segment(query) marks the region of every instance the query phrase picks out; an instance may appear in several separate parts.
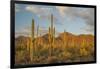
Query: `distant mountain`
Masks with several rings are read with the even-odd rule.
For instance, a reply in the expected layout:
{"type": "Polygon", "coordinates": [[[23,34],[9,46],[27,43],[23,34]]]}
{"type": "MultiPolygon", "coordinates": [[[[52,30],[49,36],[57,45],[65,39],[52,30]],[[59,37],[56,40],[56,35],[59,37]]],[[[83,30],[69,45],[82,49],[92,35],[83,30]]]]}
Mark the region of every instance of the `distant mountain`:
{"type": "Polygon", "coordinates": [[[15,38],[15,41],[23,42],[26,43],[29,39],[30,41],[30,37],[22,36],[18,36],[20,37],[15,38]]]}
{"type": "Polygon", "coordinates": [[[76,35],[72,35],[74,34],[67,32],[63,32],[65,33],[60,33],[58,37],[56,38],[61,39],[65,38],[66,39],[76,37],[76,35]],[[64,36],[65,36],[65,37],[64,38],[64,36]]]}
{"type": "Polygon", "coordinates": [[[49,37],[48,39],[49,35],[47,34],[44,35],[40,37],[35,38],[36,43],[37,42],[40,42],[46,44],[50,43],[49,42],[49,37]]]}
{"type": "Polygon", "coordinates": [[[61,33],[56,39],[56,43],[62,43],[64,41],[68,44],[72,44],[74,41],[74,44],[79,45],[80,45],[84,42],[88,44],[90,44],[94,42],[94,36],[90,34],[86,34],[76,35],[73,34],[68,32],[63,32],[65,33],[61,33]]]}
{"type": "Polygon", "coordinates": [[[22,36],[18,36],[20,37],[15,38],[15,45],[16,49],[19,49],[24,48],[24,49],[28,47],[28,45],[30,42],[30,37],[22,36]]]}
{"type": "MultiPolygon", "coordinates": [[[[89,43],[93,43],[94,41],[94,36],[89,34],[88,34],[74,35],[74,34],[67,32],[62,32],[64,33],[60,33],[58,37],[55,38],[55,43],[58,43],[56,44],[60,43],[59,44],[64,42],[62,41],[66,41],[65,42],[70,44],[74,42],[74,44],[76,44],[77,46],[77,44],[81,45],[83,42],[83,41],[89,44],[89,43]]],[[[40,37],[35,38],[35,42],[40,42],[46,44],[50,43],[49,42],[49,36],[50,35],[46,34],[40,37]]],[[[21,44],[22,43],[23,44],[24,42],[25,46],[27,42],[30,41],[30,37],[20,36],[15,39],[16,44],[21,44]]]]}
{"type": "Polygon", "coordinates": [[[24,40],[25,41],[31,38],[29,37],[21,36],[17,36],[19,37],[15,38],[15,40],[19,40],[20,41],[24,40]]]}

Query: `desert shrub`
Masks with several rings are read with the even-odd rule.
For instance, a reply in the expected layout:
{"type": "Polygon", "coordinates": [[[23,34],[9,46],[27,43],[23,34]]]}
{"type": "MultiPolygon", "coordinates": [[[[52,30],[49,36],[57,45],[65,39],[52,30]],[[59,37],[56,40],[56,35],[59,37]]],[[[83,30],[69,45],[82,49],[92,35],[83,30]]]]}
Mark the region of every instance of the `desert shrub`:
{"type": "MultiPolygon", "coordinates": [[[[30,45],[28,46],[26,46],[25,42],[21,41],[17,42],[15,46],[15,63],[18,64],[39,64],[43,63],[41,64],[48,63],[54,63],[69,62],[77,62],[90,61],[94,60],[94,43],[92,42],[88,42],[84,39],[80,39],[79,42],[76,38],[74,41],[74,38],[70,38],[72,39],[63,42],[63,40],[61,40],[61,39],[57,41],[56,43],[52,44],[51,44],[47,42],[47,43],[45,42],[40,44],[36,44],[35,42],[35,45],[36,49],[34,50],[33,48],[33,54],[32,58],[33,56],[33,61],[30,60],[30,52],[26,50],[28,49],[25,47],[30,47],[30,45]],[[58,41],[60,42],[58,43],[57,43],[58,41]],[[50,46],[51,45],[53,46],[50,46]]],[[[67,40],[64,38],[63,38],[63,39],[67,40]]]]}
{"type": "Polygon", "coordinates": [[[48,56],[49,52],[48,53],[49,49],[45,47],[45,48],[40,49],[39,54],[39,56],[48,56]]]}
{"type": "Polygon", "coordinates": [[[71,53],[69,52],[63,51],[65,52],[61,52],[58,56],[60,62],[68,62],[66,61],[71,59],[71,53]]]}
{"type": "Polygon", "coordinates": [[[80,49],[80,55],[81,57],[88,56],[88,52],[85,48],[81,48],[83,49],[80,49]]]}
{"type": "Polygon", "coordinates": [[[48,63],[57,63],[58,62],[58,58],[55,56],[48,56],[47,60],[45,61],[48,63]]]}

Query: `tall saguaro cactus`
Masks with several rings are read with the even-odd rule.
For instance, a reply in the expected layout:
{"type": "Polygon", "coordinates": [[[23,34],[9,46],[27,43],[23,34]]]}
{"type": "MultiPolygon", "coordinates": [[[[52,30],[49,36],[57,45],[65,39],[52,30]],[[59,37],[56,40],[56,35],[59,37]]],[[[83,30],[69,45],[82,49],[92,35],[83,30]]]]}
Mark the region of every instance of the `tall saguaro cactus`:
{"type": "MultiPolygon", "coordinates": [[[[38,47],[40,43],[40,37],[36,42],[36,43],[35,47],[36,45],[35,50],[35,55],[38,56],[38,47]]],[[[39,35],[39,24],[37,27],[37,35],[36,33],[38,39],[39,35]]]]}
{"type": "Polygon", "coordinates": [[[53,32],[52,43],[52,51],[54,52],[55,40],[55,27],[53,28],[53,32]]]}
{"type": "Polygon", "coordinates": [[[53,42],[54,44],[55,36],[55,26],[53,29],[53,42]]]}
{"type": "Polygon", "coordinates": [[[35,54],[35,46],[34,46],[34,20],[32,19],[32,28],[31,28],[31,45],[30,45],[30,60],[32,61],[33,60],[33,51],[34,51],[35,54]],[[34,48],[33,47],[34,47],[34,48]],[[33,50],[34,49],[34,50],[33,50]]]}
{"type": "MultiPolygon", "coordinates": [[[[39,35],[38,36],[39,32],[39,24],[37,27],[37,39],[39,35]]],[[[37,40],[37,46],[39,42],[37,40]]]]}
{"type": "Polygon", "coordinates": [[[51,28],[49,26],[49,38],[48,36],[49,40],[49,46],[50,44],[49,52],[50,57],[51,55],[51,48],[52,50],[51,46],[52,42],[51,44],[51,28]]]}
{"type": "Polygon", "coordinates": [[[52,55],[53,49],[55,36],[55,29],[53,25],[53,15],[51,15],[51,26],[49,28],[49,40],[50,50],[49,51],[51,57],[52,55]]]}
{"type": "Polygon", "coordinates": [[[53,38],[53,15],[51,15],[51,35],[53,38]]]}

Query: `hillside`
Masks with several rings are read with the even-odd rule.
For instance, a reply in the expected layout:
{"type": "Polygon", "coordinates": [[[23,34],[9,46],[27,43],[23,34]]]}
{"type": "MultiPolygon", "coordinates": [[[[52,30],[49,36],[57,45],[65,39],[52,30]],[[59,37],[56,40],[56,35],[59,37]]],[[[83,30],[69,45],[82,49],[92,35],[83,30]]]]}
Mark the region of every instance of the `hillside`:
{"type": "Polygon", "coordinates": [[[94,36],[89,34],[85,35],[87,34],[75,35],[71,33],[65,32],[64,33],[60,33],[58,37],[54,38],[54,40],[52,44],[49,40],[49,35],[47,34],[44,35],[40,37],[40,36],[36,38],[34,38],[34,43],[32,46],[32,41],[31,39],[33,38],[22,36],[18,36],[20,37],[15,38],[15,54],[16,52],[15,59],[15,63],[18,64],[25,64],[26,62],[31,64],[52,63],[56,63],[60,62],[60,63],[64,62],[62,63],[68,62],[66,63],[71,62],[79,62],[90,61],[94,61],[94,36]],[[30,54],[33,53],[33,57],[34,59],[32,62],[30,59],[30,54]],[[30,53],[30,49],[34,50],[33,51],[33,52],[30,53]]]}

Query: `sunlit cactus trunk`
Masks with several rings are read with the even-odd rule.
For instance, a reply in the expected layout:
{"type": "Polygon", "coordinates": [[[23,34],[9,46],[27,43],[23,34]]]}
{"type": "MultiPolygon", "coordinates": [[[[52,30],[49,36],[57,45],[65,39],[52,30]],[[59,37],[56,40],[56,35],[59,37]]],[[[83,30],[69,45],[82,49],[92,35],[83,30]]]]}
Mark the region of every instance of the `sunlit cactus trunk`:
{"type": "Polygon", "coordinates": [[[55,28],[54,26],[53,33],[53,45],[55,42],[55,28]]]}
{"type": "MultiPolygon", "coordinates": [[[[41,39],[39,39],[39,44],[42,45],[43,45],[43,44],[41,39]]],[[[41,37],[41,33],[38,35],[41,37]]]]}
{"type": "MultiPolygon", "coordinates": [[[[35,56],[38,56],[38,48],[40,41],[40,40],[39,38],[36,42],[36,43],[35,47],[36,45],[35,50],[35,56]]],[[[39,35],[39,24],[37,27],[37,32],[36,36],[38,39],[39,35]]]]}
{"type": "Polygon", "coordinates": [[[51,43],[52,45],[51,40],[51,28],[49,26],[49,38],[48,36],[49,40],[49,47],[50,45],[49,52],[50,57],[51,55],[52,50],[50,49],[52,49],[51,46],[52,46],[51,43]]]}
{"type": "MultiPolygon", "coordinates": [[[[39,35],[38,36],[39,32],[39,24],[37,27],[37,39],[39,35]]],[[[36,44],[37,46],[39,42],[37,40],[36,44]]]]}
{"type": "Polygon", "coordinates": [[[53,49],[55,36],[55,28],[53,28],[53,15],[51,15],[51,27],[49,27],[49,43],[50,47],[49,52],[50,56],[52,56],[53,49]]]}
{"type": "Polygon", "coordinates": [[[32,29],[31,39],[30,52],[30,59],[32,62],[33,58],[33,51],[35,54],[35,50],[34,39],[35,41],[34,34],[34,20],[32,18],[32,26],[31,31],[32,29]]]}
{"type": "Polygon", "coordinates": [[[54,52],[55,40],[55,26],[53,29],[53,37],[52,41],[53,51],[54,52]]]}
{"type": "Polygon", "coordinates": [[[53,49],[53,15],[51,15],[51,55],[52,57],[53,49]]]}
{"type": "Polygon", "coordinates": [[[86,42],[85,41],[83,38],[82,43],[82,47],[84,47],[86,42]]]}
{"type": "Polygon", "coordinates": [[[30,42],[31,40],[30,45],[30,50],[29,48],[30,52],[30,61],[33,61],[33,45],[32,38],[30,38],[30,42]]]}
{"type": "Polygon", "coordinates": [[[64,29],[64,33],[63,42],[64,47],[63,45],[64,49],[66,46],[66,31],[64,29]]]}

